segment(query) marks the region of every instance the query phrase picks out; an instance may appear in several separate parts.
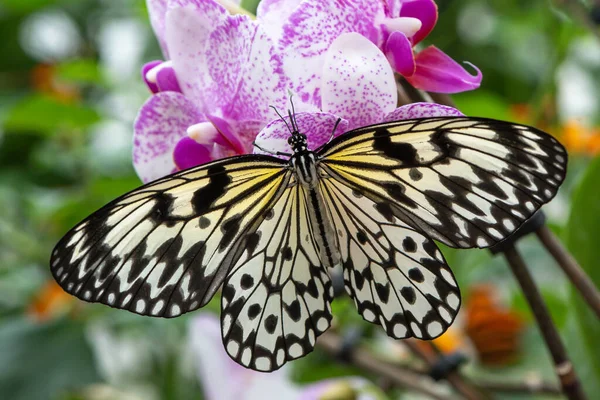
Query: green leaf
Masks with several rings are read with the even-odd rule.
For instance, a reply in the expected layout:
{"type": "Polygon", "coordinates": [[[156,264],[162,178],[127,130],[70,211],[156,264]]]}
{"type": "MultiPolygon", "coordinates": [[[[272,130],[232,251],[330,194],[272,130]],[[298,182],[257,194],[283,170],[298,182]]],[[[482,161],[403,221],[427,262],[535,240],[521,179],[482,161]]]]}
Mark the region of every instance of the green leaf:
{"type": "Polygon", "coordinates": [[[89,384],[101,381],[90,349],[85,338],[84,326],[78,322],[70,320],[60,320],[46,324],[38,324],[20,317],[3,320],[0,329],[0,392],[4,398],[13,400],[46,399],[56,398],[59,393],[89,384]]]}
{"type": "Polygon", "coordinates": [[[83,129],[99,121],[100,117],[97,112],[93,109],[80,104],[70,104],[61,102],[51,97],[43,95],[32,95],[27,97],[15,105],[13,109],[9,111],[4,122],[4,128],[8,131],[36,131],[48,133],[52,133],[58,129],[83,129]]]}
{"type": "MultiPolygon", "coordinates": [[[[584,270],[596,285],[596,287],[600,287],[600,269],[597,262],[600,258],[600,247],[597,242],[600,235],[600,173],[600,158],[596,158],[589,166],[578,188],[574,193],[569,221],[565,230],[565,239],[567,247],[584,270]]],[[[600,335],[600,321],[583,300],[580,294],[573,288],[571,294],[571,315],[573,324],[566,333],[569,337],[568,346],[573,349],[574,364],[589,395],[600,392],[600,360],[598,356],[598,339],[600,335]]]]}
{"type": "Polygon", "coordinates": [[[87,59],[78,59],[62,63],[57,67],[57,76],[62,80],[69,82],[88,84],[102,85],[105,84],[105,79],[102,71],[98,64],[95,60],[87,59]]]}

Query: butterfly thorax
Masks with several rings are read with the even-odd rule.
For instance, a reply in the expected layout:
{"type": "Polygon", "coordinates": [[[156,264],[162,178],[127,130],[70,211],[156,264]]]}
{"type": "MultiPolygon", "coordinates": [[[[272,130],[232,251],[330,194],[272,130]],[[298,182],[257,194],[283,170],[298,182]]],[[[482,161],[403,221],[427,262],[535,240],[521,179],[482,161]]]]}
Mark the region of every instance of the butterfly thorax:
{"type": "Polygon", "coordinates": [[[317,157],[315,153],[311,151],[304,150],[294,154],[290,159],[290,165],[295,173],[299,183],[309,190],[318,186],[319,180],[317,165],[317,157]]]}

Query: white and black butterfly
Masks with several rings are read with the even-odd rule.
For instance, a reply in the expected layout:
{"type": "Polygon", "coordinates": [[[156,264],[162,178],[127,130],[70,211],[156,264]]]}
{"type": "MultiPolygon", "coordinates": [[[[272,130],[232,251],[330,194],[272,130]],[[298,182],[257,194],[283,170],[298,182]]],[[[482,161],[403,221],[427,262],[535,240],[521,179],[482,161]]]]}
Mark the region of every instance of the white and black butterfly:
{"type": "Polygon", "coordinates": [[[103,207],[67,233],[52,252],[51,271],[64,290],[86,301],[102,303],[144,315],[172,318],[206,305],[222,285],[222,336],[227,353],[239,363],[254,370],[271,371],[312,351],[317,337],[330,326],[332,291],[328,268],[341,263],[346,289],[364,319],[381,325],[390,337],[432,339],[443,333],[454,320],[460,305],[459,288],[434,240],[457,248],[489,247],[503,240],[555,195],[566,173],[567,153],[552,136],[528,126],[487,119],[463,117],[439,117],[391,122],[357,129],[338,137],[315,152],[307,149],[306,138],[294,124],[289,142],[293,149],[288,161],[265,155],[235,156],[179,172],[140,187],[103,207]]]}

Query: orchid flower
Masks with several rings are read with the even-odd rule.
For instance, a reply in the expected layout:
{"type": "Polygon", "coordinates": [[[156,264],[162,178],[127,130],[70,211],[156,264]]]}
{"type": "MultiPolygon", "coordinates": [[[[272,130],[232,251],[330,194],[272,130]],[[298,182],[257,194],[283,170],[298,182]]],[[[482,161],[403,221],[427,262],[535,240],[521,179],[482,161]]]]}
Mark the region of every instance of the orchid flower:
{"type": "Polygon", "coordinates": [[[332,396],[337,393],[349,393],[348,398],[353,398],[359,400],[375,400],[378,390],[364,378],[358,377],[346,377],[326,380],[312,384],[301,386],[293,383],[290,379],[288,366],[267,374],[247,369],[230,359],[222,345],[221,331],[219,319],[215,315],[205,312],[198,315],[191,320],[189,330],[192,357],[207,399],[232,400],[248,400],[272,398],[281,399],[311,400],[322,398],[341,398],[332,396]],[[274,397],[269,397],[267,393],[273,393],[274,397]]]}
{"type": "MultiPolygon", "coordinates": [[[[331,44],[325,56],[321,85],[317,87],[322,103],[322,112],[300,112],[294,116],[300,130],[307,135],[309,149],[315,149],[327,142],[338,119],[339,123],[335,129],[335,136],[356,128],[377,123],[398,120],[438,116],[462,116],[460,112],[453,108],[432,103],[414,103],[396,108],[397,94],[393,71],[384,54],[370,41],[358,33],[347,33],[340,36],[331,44]]],[[[260,147],[275,151],[290,153],[291,149],[287,141],[290,134],[285,119],[271,121],[257,136],[256,142],[260,147]]],[[[263,153],[261,149],[255,148],[254,153],[263,153]]]]}
{"type": "Polygon", "coordinates": [[[166,62],[155,62],[144,67],[144,75],[154,95],[142,106],[135,123],[133,158],[136,171],[143,181],[147,182],[176,171],[198,165],[218,158],[251,152],[254,136],[275,116],[269,106],[284,107],[287,100],[286,90],[290,85],[281,68],[281,60],[270,37],[266,33],[263,26],[246,16],[228,14],[224,8],[211,0],[148,0],[151,21],[164,53],[170,60],[166,62]]]}
{"type": "Polygon", "coordinates": [[[474,77],[447,55],[433,45],[414,55],[414,47],[431,32],[437,20],[437,7],[433,0],[385,0],[381,1],[363,0],[324,2],[320,0],[263,0],[257,8],[257,18],[276,42],[282,56],[283,68],[294,83],[293,91],[299,94],[302,100],[319,106],[321,98],[319,72],[324,64],[327,51],[337,37],[346,33],[355,32],[370,40],[386,55],[394,71],[402,75],[416,88],[434,92],[453,93],[478,88],[482,78],[480,71],[472,65],[477,73],[474,77]]]}

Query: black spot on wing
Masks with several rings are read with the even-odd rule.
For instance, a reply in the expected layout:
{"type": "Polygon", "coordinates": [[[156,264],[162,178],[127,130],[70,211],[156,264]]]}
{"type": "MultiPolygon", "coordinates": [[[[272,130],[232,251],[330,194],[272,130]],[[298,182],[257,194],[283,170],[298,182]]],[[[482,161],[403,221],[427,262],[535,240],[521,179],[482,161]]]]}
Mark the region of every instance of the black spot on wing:
{"type": "Polygon", "coordinates": [[[246,290],[254,286],[254,280],[252,276],[248,274],[244,274],[242,277],[240,282],[242,289],[246,290]]]}
{"type": "Polygon", "coordinates": [[[252,320],[255,318],[261,313],[262,309],[260,305],[256,303],[254,304],[252,304],[248,309],[248,317],[252,320]]]}
{"type": "Polygon", "coordinates": [[[401,142],[397,143],[392,141],[390,134],[386,128],[380,128],[375,131],[374,138],[373,147],[377,150],[381,152],[387,157],[401,162],[403,166],[412,167],[420,164],[417,157],[417,150],[410,144],[401,142]]]}
{"type": "Polygon", "coordinates": [[[209,178],[209,183],[205,186],[195,191],[195,192],[192,198],[192,205],[196,214],[205,214],[216,200],[222,196],[227,186],[231,181],[231,179],[222,165],[216,165],[211,167],[207,171],[209,178]]]}
{"type": "Polygon", "coordinates": [[[224,222],[221,227],[223,235],[219,246],[219,250],[223,250],[229,246],[237,234],[240,228],[240,222],[242,217],[238,213],[224,222]]]}

